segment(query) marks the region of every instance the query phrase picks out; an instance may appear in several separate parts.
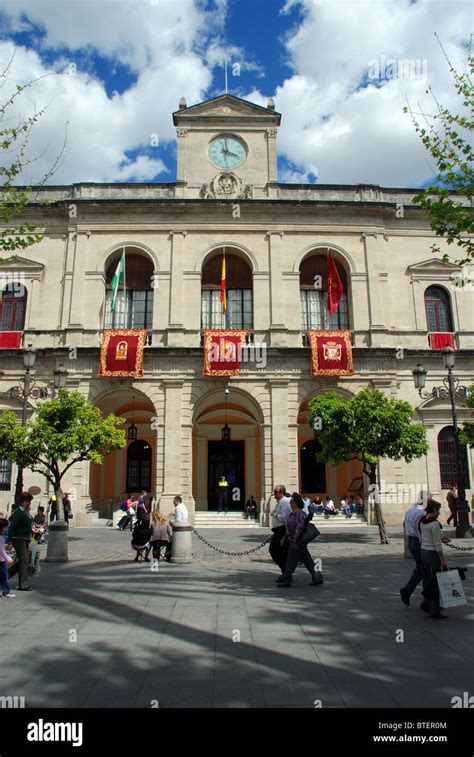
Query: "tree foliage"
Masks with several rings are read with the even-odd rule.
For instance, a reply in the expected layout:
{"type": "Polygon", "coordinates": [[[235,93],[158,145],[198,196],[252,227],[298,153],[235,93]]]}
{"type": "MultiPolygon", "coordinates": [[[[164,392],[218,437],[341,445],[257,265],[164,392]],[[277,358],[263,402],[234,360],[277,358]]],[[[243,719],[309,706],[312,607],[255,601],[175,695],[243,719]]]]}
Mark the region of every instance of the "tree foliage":
{"type": "Polygon", "coordinates": [[[0,416],[0,456],[15,462],[20,466],[42,474],[53,486],[55,491],[59,491],[62,477],[75,463],[86,460],[101,464],[105,455],[117,448],[126,447],[125,431],[119,428],[126,420],[111,414],[104,418],[99,408],[95,407],[77,391],[68,393],[66,389],[60,389],[56,398],[38,404],[37,415],[23,426],[18,423],[16,415],[13,411],[5,411],[0,416]]]}
{"type": "MultiPolygon", "coordinates": [[[[470,447],[474,447],[474,412],[473,414],[473,420],[466,422],[461,430],[460,435],[460,440],[462,444],[466,444],[470,446],[470,447]]],[[[474,384],[471,387],[471,395],[467,402],[467,406],[474,411],[474,384]]]]}
{"type": "MultiPolygon", "coordinates": [[[[345,398],[334,392],[315,396],[309,405],[309,422],[312,428],[317,428],[317,438],[323,449],[315,456],[318,462],[329,463],[335,466],[342,462],[357,458],[362,461],[364,474],[367,475],[373,491],[377,492],[377,465],[381,459],[404,459],[407,463],[427,453],[426,431],[422,423],[413,421],[414,410],[410,404],[403,400],[389,398],[380,390],[365,388],[352,398],[345,398]]],[[[382,543],[388,543],[384,527],[382,512],[378,495],[374,503],[382,543]]]]}
{"type": "MultiPolygon", "coordinates": [[[[459,250],[456,263],[460,265],[472,264],[474,256],[474,241],[470,238],[474,233],[474,220],[471,202],[474,186],[473,163],[474,152],[471,132],[474,130],[474,98],[472,80],[474,72],[474,56],[469,54],[465,71],[460,73],[453,68],[440,43],[454,81],[454,86],[459,102],[457,112],[452,112],[441,104],[430,86],[426,89],[433,99],[434,112],[430,114],[424,112],[418,103],[419,110],[415,113],[409,105],[403,109],[405,113],[410,113],[416,132],[435,162],[436,183],[424,189],[413,198],[413,202],[425,209],[430,217],[432,229],[438,237],[442,237],[450,245],[455,244],[459,250]],[[468,202],[462,202],[453,195],[453,191],[462,197],[467,198],[468,202]]],[[[462,286],[469,281],[468,277],[457,282],[462,286]]],[[[431,249],[439,254],[439,246],[435,244],[431,249]]],[[[444,262],[449,262],[449,255],[445,254],[443,258],[444,262]]]]}

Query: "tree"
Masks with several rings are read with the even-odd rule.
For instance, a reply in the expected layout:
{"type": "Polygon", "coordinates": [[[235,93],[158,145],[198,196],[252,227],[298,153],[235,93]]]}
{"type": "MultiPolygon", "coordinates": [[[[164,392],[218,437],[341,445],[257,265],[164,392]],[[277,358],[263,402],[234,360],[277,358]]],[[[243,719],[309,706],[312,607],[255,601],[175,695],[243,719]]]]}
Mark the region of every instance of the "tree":
{"type": "MultiPolygon", "coordinates": [[[[24,249],[41,241],[42,237],[36,225],[24,223],[13,224],[14,220],[20,216],[28,202],[37,198],[31,187],[14,186],[29,165],[35,161],[25,156],[32,127],[45,112],[45,108],[26,118],[14,118],[12,111],[19,97],[39,80],[54,74],[48,74],[21,85],[17,84],[13,91],[4,103],[0,105],[0,188],[0,222],[4,227],[0,232],[0,252],[13,252],[24,249]]],[[[51,167],[36,185],[36,190],[44,185],[58,168],[64,151],[65,144],[51,167]]],[[[0,89],[6,85],[13,60],[13,55],[5,69],[0,74],[0,89]]],[[[47,206],[48,202],[42,200],[41,205],[47,206]]],[[[0,257],[0,264],[6,261],[0,257]]]]}
{"type": "MultiPolygon", "coordinates": [[[[461,258],[455,261],[458,265],[470,265],[474,256],[474,241],[470,238],[474,233],[474,219],[471,204],[474,186],[473,162],[474,152],[471,133],[474,129],[474,98],[472,80],[474,69],[474,56],[469,54],[465,71],[461,73],[455,70],[440,43],[454,80],[454,86],[459,99],[458,112],[451,113],[448,108],[441,105],[431,87],[427,89],[433,100],[435,113],[429,114],[423,112],[419,104],[419,112],[415,113],[409,105],[403,109],[405,113],[410,113],[417,134],[435,162],[436,184],[427,187],[413,198],[413,202],[425,209],[430,217],[432,229],[438,237],[444,238],[448,245],[454,244],[458,247],[461,258]],[[465,204],[453,196],[453,191],[470,201],[465,204]]],[[[469,281],[469,276],[456,280],[461,286],[469,281]]],[[[431,247],[433,252],[439,253],[439,248],[436,244],[431,247]]],[[[449,262],[449,255],[445,254],[443,258],[444,262],[449,262]]]]}
{"type": "Polygon", "coordinates": [[[13,461],[19,466],[42,474],[51,484],[57,497],[60,497],[61,481],[66,472],[76,463],[85,460],[101,464],[105,455],[117,448],[126,447],[125,431],[119,428],[127,419],[110,414],[104,418],[101,411],[76,391],[68,393],[66,389],[60,389],[56,398],[38,404],[37,415],[23,426],[18,423],[15,413],[11,410],[3,412],[0,416],[0,456],[13,461]]]}
{"type": "Polygon", "coordinates": [[[375,515],[382,545],[388,543],[380,500],[377,478],[377,466],[381,458],[396,459],[403,459],[408,462],[427,453],[428,447],[425,427],[419,422],[413,422],[414,410],[407,401],[387,398],[382,391],[366,388],[350,399],[341,396],[335,392],[315,396],[309,405],[309,422],[312,428],[317,428],[317,438],[323,448],[316,455],[316,461],[335,465],[353,459],[360,459],[363,464],[363,471],[369,482],[369,493],[373,494],[375,515]]]}

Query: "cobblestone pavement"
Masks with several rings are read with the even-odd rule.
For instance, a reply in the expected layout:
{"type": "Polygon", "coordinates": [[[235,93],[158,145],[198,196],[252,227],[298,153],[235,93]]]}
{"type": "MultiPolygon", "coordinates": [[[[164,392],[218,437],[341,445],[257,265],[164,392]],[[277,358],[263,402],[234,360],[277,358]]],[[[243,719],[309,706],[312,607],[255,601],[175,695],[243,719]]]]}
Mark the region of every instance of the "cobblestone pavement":
{"type": "MultiPolygon", "coordinates": [[[[18,593],[14,600],[0,599],[0,641],[3,654],[0,672],[0,696],[26,696],[26,707],[149,707],[158,700],[160,707],[314,707],[317,699],[326,707],[420,707],[451,708],[451,698],[471,690],[474,673],[473,618],[474,552],[447,551],[449,564],[471,567],[464,585],[469,605],[447,611],[448,621],[434,621],[419,610],[420,589],[413,595],[411,608],[401,604],[398,591],[412,571],[412,562],[402,558],[403,544],[401,530],[389,527],[390,545],[379,545],[376,527],[350,533],[326,530],[311,547],[312,554],[322,560],[325,584],[315,587],[308,586],[308,574],[300,565],[292,589],[282,590],[274,584],[279,571],[269,558],[267,546],[248,557],[227,557],[210,550],[194,537],[194,562],[188,565],[162,564],[156,573],[148,563],[133,563],[129,533],[105,528],[70,529],[68,564],[42,563],[41,575],[33,578],[34,593],[18,593]]],[[[268,529],[201,531],[212,544],[233,551],[251,549],[270,535],[268,529]]]]}

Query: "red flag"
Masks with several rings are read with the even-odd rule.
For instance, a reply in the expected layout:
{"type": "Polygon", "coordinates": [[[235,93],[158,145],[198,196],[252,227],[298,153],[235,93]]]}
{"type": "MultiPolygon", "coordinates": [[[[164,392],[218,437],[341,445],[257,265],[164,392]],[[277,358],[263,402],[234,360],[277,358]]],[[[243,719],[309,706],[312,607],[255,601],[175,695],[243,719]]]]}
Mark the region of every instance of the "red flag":
{"type": "Polygon", "coordinates": [[[336,313],[338,308],[339,302],[343,293],[343,286],[335,263],[330,252],[328,252],[328,264],[327,277],[328,295],[327,308],[330,313],[336,313]]]}
{"type": "Polygon", "coordinates": [[[223,257],[221,278],[220,299],[222,306],[223,312],[226,313],[227,306],[226,295],[226,268],[225,253],[224,249],[223,257]]]}

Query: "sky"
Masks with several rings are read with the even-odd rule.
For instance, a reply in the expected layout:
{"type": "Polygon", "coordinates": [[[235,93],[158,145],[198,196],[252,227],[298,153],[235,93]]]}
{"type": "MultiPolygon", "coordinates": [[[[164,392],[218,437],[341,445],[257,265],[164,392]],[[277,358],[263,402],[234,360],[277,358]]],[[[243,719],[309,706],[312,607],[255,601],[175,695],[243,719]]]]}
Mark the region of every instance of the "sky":
{"type": "Polygon", "coordinates": [[[17,85],[32,82],[4,113],[3,124],[12,125],[36,113],[41,114],[31,131],[27,155],[29,162],[19,182],[37,184],[61,157],[48,183],[57,185],[84,182],[174,182],[176,169],[176,134],[171,115],[184,95],[189,106],[224,93],[224,59],[228,60],[228,92],[264,106],[271,96],[283,118],[277,140],[280,183],[377,184],[387,187],[421,187],[431,182],[435,166],[416,134],[410,116],[402,112],[408,102],[415,111],[433,112],[432,90],[443,106],[459,108],[447,57],[456,70],[465,70],[473,21],[473,4],[468,0],[154,0],[0,0],[0,71],[8,70],[0,82],[0,106],[6,102],[17,85]]]}

